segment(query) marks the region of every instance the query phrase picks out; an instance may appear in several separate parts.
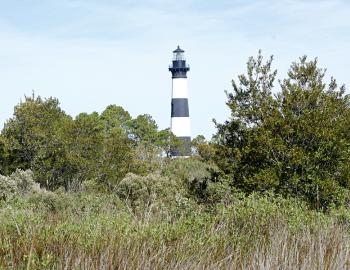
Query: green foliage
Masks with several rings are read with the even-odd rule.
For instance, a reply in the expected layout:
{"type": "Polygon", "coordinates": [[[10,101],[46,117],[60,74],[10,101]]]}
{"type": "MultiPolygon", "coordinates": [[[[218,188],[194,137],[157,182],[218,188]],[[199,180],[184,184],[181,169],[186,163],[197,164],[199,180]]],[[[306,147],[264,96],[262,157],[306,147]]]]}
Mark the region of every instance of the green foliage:
{"type": "Polygon", "coordinates": [[[157,140],[157,131],[158,127],[155,121],[150,115],[146,114],[142,115],[140,115],[128,122],[128,129],[129,137],[137,144],[142,142],[151,143],[155,143],[157,140]]]}
{"type": "Polygon", "coordinates": [[[7,201],[11,199],[18,193],[18,189],[15,181],[12,179],[8,177],[0,175],[0,201],[3,201],[1,200],[7,201]]]}
{"type": "Polygon", "coordinates": [[[97,112],[91,114],[81,113],[75,119],[65,130],[64,136],[67,143],[66,149],[67,153],[67,159],[69,162],[71,168],[73,168],[75,173],[71,175],[71,182],[74,180],[78,182],[96,177],[97,170],[99,166],[99,161],[102,156],[102,152],[104,133],[103,135],[104,128],[97,112]]]}
{"type": "Polygon", "coordinates": [[[125,133],[119,128],[113,128],[109,133],[105,135],[104,139],[102,142],[102,152],[100,160],[96,165],[99,166],[96,170],[98,173],[97,178],[101,183],[105,183],[109,186],[113,185],[117,183],[129,172],[138,172],[139,170],[135,156],[135,151],[132,147],[132,143],[125,133]]]}
{"type": "MultiPolygon", "coordinates": [[[[95,112],[91,114],[81,113],[74,119],[68,116],[60,109],[58,100],[51,98],[44,100],[33,95],[15,107],[14,117],[7,122],[0,137],[0,172],[4,174],[10,174],[18,168],[32,170],[36,181],[49,190],[54,190],[62,186],[69,190],[81,188],[81,183],[86,180],[96,179],[110,187],[117,183],[129,172],[145,173],[149,159],[140,159],[137,155],[137,146],[142,145],[148,145],[147,150],[155,148],[158,138],[157,126],[150,116],[146,115],[132,119],[127,111],[120,107],[113,105],[108,106],[101,116],[95,112]]],[[[152,159],[160,155],[160,150],[151,152],[152,159]]]]}
{"type": "Polygon", "coordinates": [[[176,149],[180,147],[181,147],[182,142],[169,130],[171,129],[165,129],[160,131],[159,130],[157,137],[156,146],[167,156],[165,157],[170,157],[171,148],[172,149],[176,149]]]}
{"type": "Polygon", "coordinates": [[[118,184],[116,189],[118,196],[128,202],[131,208],[135,211],[144,211],[152,207],[159,207],[163,203],[168,202],[175,198],[176,188],[173,182],[169,179],[159,174],[150,174],[146,176],[140,176],[130,173],[118,184]]]}
{"type": "Polygon", "coordinates": [[[59,103],[57,99],[51,98],[44,100],[33,95],[32,97],[25,97],[25,101],[15,107],[14,116],[12,119],[8,120],[2,132],[2,135],[6,142],[5,149],[8,153],[6,165],[8,166],[4,172],[14,172],[17,168],[26,169],[33,169],[36,165],[41,163],[44,157],[55,155],[53,152],[61,148],[61,142],[57,139],[56,132],[60,127],[62,122],[69,117],[59,108],[59,103]]]}
{"type": "Polygon", "coordinates": [[[133,119],[128,112],[119,106],[109,105],[100,115],[95,112],[90,114],[82,113],[72,119],[60,108],[58,100],[54,98],[43,99],[33,94],[15,107],[14,117],[8,120],[0,135],[0,174],[9,175],[17,169],[31,169],[34,174],[34,179],[43,187],[52,191],[63,186],[67,190],[78,190],[84,188],[82,182],[90,180],[96,181],[111,189],[123,179],[128,172],[144,175],[161,169],[164,163],[163,156],[169,156],[170,147],[177,145],[178,139],[167,129],[159,131],[156,123],[149,114],[140,115],[133,119]]]}
{"type": "Polygon", "coordinates": [[[120,106],[113,105],[109,105],[102,113],[101,115],[101,119],[104,124],[106,131],[109,131],[115,128],[121,128],[126,132],[127,132],[129,123],[132,119],[132,118],[129,113],[120,106]]]}
{"type": "Polygon", "coordinates": [[[6,163],[7,161],[6,154],[6,142],[4,137],[0,134],[0,175],[2,174],[3,176],[6,172],[7,167],[6,163]]]}
{"type": "MultiPolygon", "coordinates": [[[[136,152],[141,154],[138,158],[145,161],[146,166],[154,162],[151,157],[156,158],[162,156],[164,153],[168,158],[170,154],[170,149],[175,148],[181,146],[181,142],[175,135],[171,133],[169,129],[166,129],[158,131],[158,127],[154,119],[148,114],[143,114],[145,115],[140,115],[128,122],[128,135],[132,140],[136,146],[138,148],[136,152]]],[[[160,167],[156,167],[150,166],[147,171],[154,171],[160,167]]]]}
{"type": "Polygon", "coordinates": [[[15,107],[14,117],[7,121],[2,132],[2,135],[5,141],[5,147],[6,155],[4,172],[8,174],[14,171],[18,168],[25,169],[31,169],[34,173],[35,179],[42,185],[47,188],[52,189],[62,184],[64,178],[70,174],[70,167],[67,163],[65,142],[61,137],[67,122],[73,121],[60,109],[58,99],[50,98],[44,100],[33,95],[32,97],[25,97],[25,101],[15,107]]]}
{"type": "Polygon", "coordinates": [[[228,199],[229,194],[233,191],[229,184],[229,182],[222,177],[216,165],[215,166],[194,158],[188,159],[178,159],[170,160],[162,170],[162,174],[177,183],[178,190],[187,197],[192,197],[198,201],[210,204],[216,203],[228,199]]]}
{"type": "MultiPolygon", "coordinates": [[[[282,198],[272,194],[243,196],[237,196],[234,203],[229,205],[219,205],[210,211],[202,208],[192,208],[190,199],[176,199],[175,207],[184,212],[190,209],[186,215],[178,215],[177,211],[171,210],[161,215],[156,211],[148,211],[146,216],[134,215],[115,195],[80,193],[58,194],[50,193],[21,198],[0,208],[0,268],[30,269],[60,269],[63,265],[69,269],[117,269],[126,265],[133,269],[143,269],[147,266],[153,269],[182,269],[186,268],[221,269],[253,269],[261,265],[274,269],[286,268],[329,269],[345,269],[349,261],[349,241],[344,210],[335,210],[329,215],[310,210],[300,201],[282,198]]],[[[137,184],[129,183],[125,186],[139,192],[136,200],[144,198],[142,194],[164,194],[160,192],[150,193],[144,191],[145,186],[138,184],[146,179],[130,175],[137,184]]],[[[168,184],[158,179],[155,190],[159,191],[168,184]]],[[[171,202],[167,202],[164,211],[175,206],[171,202]]]]}
{"type": "Polygon", "coordinates": [[[39,186],[34,180],[32,171],[28,170],[25,171],[18,169],[9,176],[4,176],[0,175],[0,200],[7,201],[17,196],[22,196],[33,193],[39,192],[41,191],[39,186]]]}
{"type": "Polygon", "coordinates": [[[46,210],[53,213],[58,212],[62,212],[70,206],[68,205],[70,201],[68,200],[66,195],[59,195],[52,192],[46,192],[48,191],[44,192],[35,193],[28,198],[28,204],[36,207],[40,209],[44,209],[42,211],[46,210]]]}
{"type": "Polygon", "coordinates": [[[34,180],[32,171],[28,170],[25,171],[17,169],[14,173],[11,174],[8,178],[14,181],[16,184],[19,194],[24,195],[26,194],[40,191],[40,187],[39,186],[34,180]]]}
{"type": "Polygon", "coordinates": [[[308,62],[306,57],[300,58],[299,62],[293,63],[286,79],[280,82],[282,91],[276,95],[272,95],[276,73],[271,69],[272,57],[265,63],[260,52],[257,59],[250,58],[247,65],[247,75],[240,75],[238,84],[233,80],[233,93],[229,93],[227,104],[231,111],[231,118],[223,124],[217,124],[218,132],[215,138],[217,143],[215,160],[219,166],[226,174],[230,175],[234,185],[247,192],[271,190],[281,194],[295,196],[308,201],[315,207],[320,209],[327,208],[331,203],[340,204],[345,202],[348,196],[350,180],[349,176],[350,166],[349,153],[350,139],[348,129],[350,119],[349,98],[345,93],[344,87],[338,87],[334,79],[327,86],[324,82],[325,71],[317,67],[317,59],[308,62]]]}
{"type": "Polygon", "coordinates": [[[206,162],[210,162],[214,159],[215,155],[215,144],[211,142],[208,142],[203,135],[199,135],[193,139],[192,142],[192,146],[194,150],[194,155],[195,155],[199,156],[202,160],[206,162]]]}

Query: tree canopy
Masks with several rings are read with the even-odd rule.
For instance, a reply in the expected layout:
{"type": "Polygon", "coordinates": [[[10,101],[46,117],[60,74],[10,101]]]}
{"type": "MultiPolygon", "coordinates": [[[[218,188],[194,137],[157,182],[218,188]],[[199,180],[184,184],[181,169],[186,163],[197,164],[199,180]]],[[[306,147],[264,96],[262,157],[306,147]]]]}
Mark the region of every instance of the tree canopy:
{"type": "Polygon", "coordinates": [[[147,163],[160,155],[166,149],[165,145],[171,136],[167,130],[159,131],[157,125],[150,115],[140,115],[133,119],[128,112],[119,106],[110,105],[100,114],[94,112],[90,114],[82,113],[74,118],[70,117],[60,108],[58,99],[52,98],[44,99],[33,94],[15,107],[14,116],[6,122],[0,137],[0,173],[9,175],[18,169],[31,169],[34,173],[35,180],[51,191],[63,185],[66,189],[72,189],[76,183],[81,183],[86,180],[97,179],[100,183],[109,186],[118,183],[128,172],[144,174],[150,168],[147,163]],[[146,159],[139,150],[143,147],[145,153],[149,153],[146,159]]]}
{"type": "Polygon", "coordinates": [[[345,86],[338,87],[334,78],[326,85],[325,78],[325,70],[318,67],[317,59],[309,61],[305,55],[291,65],[287,78],[278,82],[282,90],[278,92],[275,88],[277,71],[272,69],[272,57],[265,63],[260,51],[257,60],[251,57],[247,64],[247,74],[238,76],[238,82],[232,80],[233,92],[227,94],[228,99],[227,104],[231,112],[230,119],[223,124],[216,123],[218,130],[215,139],[217,146],[215,159],[220,167],[232,180],[232,184],[247,192],[271,190],[289,196],[300,197],[308,201],[317,208],[324,208],[334,203],[339,204],[344,202],[348,197],[350,181],[350,158],[349,154],[350,136],[348,130],[350,118],[349,96],[345,94],[345,86]]]}

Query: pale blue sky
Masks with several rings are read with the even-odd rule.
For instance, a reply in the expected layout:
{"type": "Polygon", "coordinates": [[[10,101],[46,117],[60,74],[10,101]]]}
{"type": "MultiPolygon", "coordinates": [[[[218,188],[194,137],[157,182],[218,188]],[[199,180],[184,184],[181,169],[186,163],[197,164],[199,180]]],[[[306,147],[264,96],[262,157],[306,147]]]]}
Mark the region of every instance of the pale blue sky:
{"type": "Polygon", "coordinates": [[[109,104],[121,105],[134,116],[144,113],[150,113],[162,128],[168,128],[170,121],[171,78],[167,68],[172,56],[171,51],[179,44],[185,49],[188,62],[192,68],[189,74],[190,111],[193,135],[202,134],[210,138],[215,131],[212,118],[223,121],[228,117],[229,113],[225,105],[226,98],[223,90],[231,90],[231,80],[244,71],[247,59],[261,48],[266,56],[275,55],[275,66],[279,71],[279,79],[284,77],[292,61],[305,54],[311,57],[319,57],[320,65],[328,68],[328,76],[332,75],[340,82],[350,86],[349,66],[350,30],[350,1],[342,0],[305,1],[297,0],[230,0],[202,1],[196,0],[144,0],[122,1],[102,0],[0,0],[0,126],[12,115],[14,107],[25,94],[30,95],[32,90],[44,97],[54,96],[60,99],[62,109],[73,116],[81,112],[101,111],[109,104]]]}

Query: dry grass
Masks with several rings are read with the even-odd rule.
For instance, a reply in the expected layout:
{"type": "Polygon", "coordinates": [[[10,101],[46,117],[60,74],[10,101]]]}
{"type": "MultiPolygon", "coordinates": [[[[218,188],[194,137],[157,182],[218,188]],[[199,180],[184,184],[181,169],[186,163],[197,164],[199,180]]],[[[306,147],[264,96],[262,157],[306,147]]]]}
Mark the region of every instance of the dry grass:
{"type": "Polygon", "coordinates": [[[302,269],[308,270],[317,269],[350,269],[350,260],[349,235],[347,225],[340,224],[335,217],[316,213],[294,205],[287,206],[255,198],[229,206],[221,206],[210,212],[198,208],[185,215],[180,215],[173,211],[163,214],[147,212],[147,218],[134,215],[113,202],[101,199],[98,206],[93,206],[94,200],[90,198],[90,202],[78,203],[73,207],[59,211],[36,209],[24,203],[18,205],[3,207],[0,211],[0,268],[7,269],[163,269],[302,269]]]}
{"type": "Polygon", "coordinates": [[[78,249],[70,247],[62,248],[60,256],[61,261],[56,268],[63,269],[303,269],[307,270],[316,269],[350,269],[348,241],[344,237],[344,232],[338,229],[334,231],[314,235],[306,232],[301,235],[292,235],[286,231],[276,232],[270,239],[271,243],[258,242],[251,253],[245,253],[244,248],[238,246],[234,247],[228,243],[211,245],[204,245],[196,252],[189,251],[187,255],[184,250],[188,247],[190,239],[183,239],[173,245],[161,245],[156,247],[149,245],[146,241],[134,243],[131,239],[122,244],[114,240],[110,241],[103,249],[95,253],[85,253],[78,249]]]}

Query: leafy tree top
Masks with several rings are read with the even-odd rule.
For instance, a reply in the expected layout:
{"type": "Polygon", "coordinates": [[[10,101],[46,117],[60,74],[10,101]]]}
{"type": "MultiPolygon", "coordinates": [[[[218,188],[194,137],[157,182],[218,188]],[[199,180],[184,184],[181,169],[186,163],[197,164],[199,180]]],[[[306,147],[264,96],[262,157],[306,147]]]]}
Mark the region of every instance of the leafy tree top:
{"type": "Polygon", "coordinates": [[[338,87],[336,81],[332,78],[329,84],[325,83],[325,70],[318,67],[317,59],[309,61],[305,55],[291,65],[287,78],[279,82],[282,91],[273,95],[277,71],[272,69],[272,56],[265,63],[260,51],[257,59],[250,58],[247,64],[247,73],[237,77],[239,82],[233,81],[233,93],[227,93],[228,103],[231,113],[230,119],[223,124],[216,123],[218,131],[214,138],[217,143],[217,152],[216,159],[222,170],[231,175],[233,184],[248,192],[270,190],[289,196],[302,197],[316,207],[326,207],[330,204],[345,202],[350,186],[349,165],[349,154],[350,138],[348,130],[350,118],[350,109],[349,96],[345,94],[345,86],[338,87]]]}

